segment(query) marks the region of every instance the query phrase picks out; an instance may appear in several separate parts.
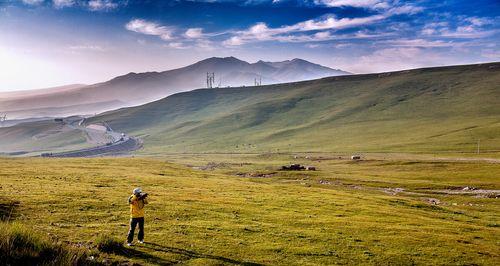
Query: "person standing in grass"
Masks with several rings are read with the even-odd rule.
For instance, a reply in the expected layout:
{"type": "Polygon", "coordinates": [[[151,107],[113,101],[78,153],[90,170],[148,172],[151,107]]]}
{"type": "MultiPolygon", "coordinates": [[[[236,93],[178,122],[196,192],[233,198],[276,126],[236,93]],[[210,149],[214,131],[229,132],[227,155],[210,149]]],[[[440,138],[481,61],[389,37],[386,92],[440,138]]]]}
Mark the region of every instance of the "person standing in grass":
{"type": "Polygon", "coordinates": [[[143,193],[141,188],[135,188],[132,195],[130,196],[128,200],[130,207],[131,218],[130,223],[130,228],[128,233],[127,242],[127,246],[132,246],[132,243],[136,226],[138,225],[139,227],[138,237],[139,243],[144,244],[144,208],[146,204],[148,204],[147,198],[148,194],[147,193],[143,193]]]}

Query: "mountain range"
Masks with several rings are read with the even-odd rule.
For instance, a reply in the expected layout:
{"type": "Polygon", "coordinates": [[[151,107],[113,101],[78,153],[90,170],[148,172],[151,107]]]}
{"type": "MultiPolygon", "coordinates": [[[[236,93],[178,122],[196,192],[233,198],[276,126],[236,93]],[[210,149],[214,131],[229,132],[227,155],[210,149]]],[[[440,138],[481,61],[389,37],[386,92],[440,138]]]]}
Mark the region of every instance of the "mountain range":
{"type": "MultiPolygon", "coordinates": [[[[141,138],[145,146],[139,153],[150,155],[159,155],[168,153],[211,152],[279,152],[283,151],[390,152],[476,152],[478,139],[482,150],[500,150],[500,63],[418,69],[375,74],[339,76],[300,82],[248,87],[201,89],[175,94],[147,104],[106,112],[87,119],[86,124],[105,123],[117,131],[141,138]]],[[[6,128],[0,128],[0,152],[27,151],[43,151],[82,146],[85,140],[79,132],[59,128],[57,123],[51,120],[25,123],[6,128]]]]}
{"type": "Polygon", "coordinates": [[[130,73],[112,79],[108,81],[91,85],[74,85],[24,92],[0,93],[0,112],[12,118],[19,118],[92,114],[127,106],[143,104],[180,92],[206,87],[207,72],[214,73],[214,87],[254,86],[257,79],[262,85],[267,84],[293,82],[330,76],[345,75],[350,73],[344,71],[329,68],[300,59],[296,59],[279,62],[269,62],[259,61],[255,63],[249,63],[233,57],[220,58],[212,57],[182,68],[160,72],[130,73]]]}

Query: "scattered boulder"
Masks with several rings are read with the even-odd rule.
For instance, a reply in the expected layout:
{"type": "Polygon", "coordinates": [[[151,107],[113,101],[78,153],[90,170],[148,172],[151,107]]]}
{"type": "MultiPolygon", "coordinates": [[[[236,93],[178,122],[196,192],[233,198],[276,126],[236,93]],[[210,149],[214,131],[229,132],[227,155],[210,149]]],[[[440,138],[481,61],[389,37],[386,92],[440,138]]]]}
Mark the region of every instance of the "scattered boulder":
{"type": "Polygon", "coordinates": [[[281,167],[281,170],[286,171],[298,171],[303,170],[312,171],[316,171],[316,167],[312,166],[305,166],[298,164],[292,164],[290,165],[285,165],[281,167]]]}
{"type": "Polygon", "coordinates": [[[296,171],[305,170],[305,167],[299,164],[292,164],[290,165],[286,165],[281,167],[281,170],[285,170],[285,171],[289,170],[296,171]]]}
{"type": "Polygon", "coordinates": [[[392,195],[397,195],[397,194],[405,191],[405,189],[403,188],[384,188],[381,190],[385,193],[392,195]]]}
{"type": "Polygon", "coordinates": [[[439,199],[432,198],[428,198],[427,201],[429,203],[433,205],[439,205],[441,203],[439,199]]]}
{"type": "Polygon", "coordinates": [[[361,156],[359,155],[352,155],[351,158],[351,160],[361,160],[361,156]]]}

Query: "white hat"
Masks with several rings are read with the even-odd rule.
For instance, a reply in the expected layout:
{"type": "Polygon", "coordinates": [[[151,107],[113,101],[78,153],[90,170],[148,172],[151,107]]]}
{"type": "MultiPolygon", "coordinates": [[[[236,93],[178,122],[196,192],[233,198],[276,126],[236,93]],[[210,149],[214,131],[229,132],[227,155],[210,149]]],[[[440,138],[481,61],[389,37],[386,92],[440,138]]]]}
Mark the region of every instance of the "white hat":
{"type": "Polygon", "coordinates": [[[138,187],[133,190],[133,194],[138,194],[142,193],[142,189],[139,187],[138,187]]]}

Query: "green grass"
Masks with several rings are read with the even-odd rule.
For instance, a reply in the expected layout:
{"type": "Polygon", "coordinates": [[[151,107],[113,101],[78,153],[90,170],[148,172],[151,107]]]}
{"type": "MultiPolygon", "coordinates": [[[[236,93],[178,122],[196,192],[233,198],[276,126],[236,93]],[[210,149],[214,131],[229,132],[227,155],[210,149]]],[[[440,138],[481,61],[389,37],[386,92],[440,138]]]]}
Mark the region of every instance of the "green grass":
{"type": "Polygon", "coordinates": [[[88,259],[89,257],[84,249],[70,246],[54,242],[41,234],[19,223],[0,223],[0,261],[5,265],[102,265],[99,263],[88,259]]]}
{"type": "Polygon", "coordinates": [[[0,153],[5,152],[17,152],[22,151],[27,153],[36,152],[39,154],[44,151],[62,151],[85,148],[90,146],[86,141],[85,134],[80,130],[64,128],[61,124],[52,120],[41,121],[24,123],[13,126],[12,127],[0,128],[0,153]]]}
{"type": "Polygon", "coordinates": [[[126,254],[126,249],[124,248],[123,241],[114,237],[104,234],[102,234],[97,238],[95,242],[97,250],[106,253],[122,254],[126,254]]]}
{"type": "Polygon", "coordinates": [[[477,65],[423,69],[390,73],[326,78],[312,81],[256,87],[213,89],[198,90],[174,95],[146,105],[109,112],[90,119],[89,123],[106,120],[114,129],[144,138],[144,149],[138,154],[160,155],[171,152],[270,152],[311,151],[334,152],[376,151],[389,152],[474,152],[480,139],[482,151],[498,151],[500,147],[500,86],[500,63],[477,65]]]}
{"type": "Polygon", "coordinates": [[[339,154],[298,154],[296,159],[293,154],[190,154],[170,155],[160,158],[46,159],[0,159],[2,196],[17,200],[15,220],[39,232],[49,233],[62,240],[92,246],[101,246],[109,242],[115,248],[120,241],[124,244],[128,223],[128,209],[127,198],[133,188],[141,185],[150,195],[150,203],[146,212],[146,245],[99,254],[108,261],[124,261],[146,264],[163,264],[180,263],[189,265],[248,264],[285,265],[352,264],[384,265],[391,264],[446,265],[495,265],[499,258],[500,209],[496,198],[443,194],[438,190],[468,186],[484,189],[499,189],[500,164],[477,161],[436,160],[431,157],[405,159],[397,155],[375,154],[360,163],[338,158],[339,154]],[[294,162],[316,166],[319,171],[285,172],[275,170],[282,164],[294,162]],[[265,178],[236,176],[256,172],[272,174],[265,178]],[[404,188],[406,192],[393,195],[383,191],[390,188],[404,188]],[[434,205],[428,202],[429,197],[440,200],[440,204],[434,205]],[[205,166],[211,162],[209,170],[195,170],[200,166],[205,166]]]}

